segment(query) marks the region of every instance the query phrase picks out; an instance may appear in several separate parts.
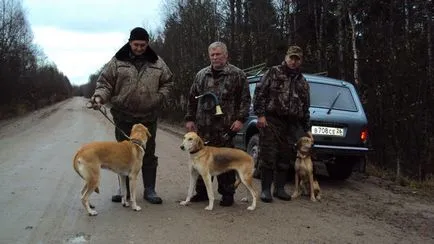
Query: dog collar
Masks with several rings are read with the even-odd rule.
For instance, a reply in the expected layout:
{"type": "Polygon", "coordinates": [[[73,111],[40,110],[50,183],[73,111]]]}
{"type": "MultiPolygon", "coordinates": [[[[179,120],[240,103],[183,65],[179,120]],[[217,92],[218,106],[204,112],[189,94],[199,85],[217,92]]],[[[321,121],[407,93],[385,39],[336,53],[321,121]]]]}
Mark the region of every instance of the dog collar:
{"type": "Polygon", "coordinates": [[[296,157],[302,159],[308,157],[310,154],[310,152],[306,152],[300,151],[298,152],[296,157]]]}
{"type": "Polygon", "coordinates": [[[200,151],[200,149],[190,152],[190,154],[194,154],[200,151]]]}
{"type": "Polygon", "coordinates": [[[143,142],[137,139],[132,138],[132,139],[129,140],[134,144],[138,145],[141,149],[145,150],[145,145],[144,147],[143,142]]]}

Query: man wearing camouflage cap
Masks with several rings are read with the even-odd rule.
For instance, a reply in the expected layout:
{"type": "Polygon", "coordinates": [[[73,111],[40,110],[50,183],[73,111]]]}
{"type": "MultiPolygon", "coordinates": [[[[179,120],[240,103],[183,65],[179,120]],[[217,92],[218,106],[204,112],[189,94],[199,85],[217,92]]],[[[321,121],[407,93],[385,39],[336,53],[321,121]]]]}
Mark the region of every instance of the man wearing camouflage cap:
{"type": "Polygon", "coordinates": [[[291,196],[286,193],[284,188],[290,167],[290,162],[295,160],[296,155],[293,146],[292,146],[296,140],[295,135],[296,129],[300,125],[308,136],[313,139],[310,129],[310,119],[309,108],[310,104],[309,85],[301,73],[300,68],[303,58],[303,53],[301,48],[297,46],[290,46],[287,51],[284,61],[279,65],[273,67],[264,74],[255,91],[254,102],[254,112],[258,117],[257,126],[260,132],[259,143],[259,153],[258,157],[261,174],[261,183],[262,189],[260,198],[264,202],[271,202],[273,199],[271,193],[271,185],[274,178],[274,185],[273,196],[286,201],[291,200],[291,196]]]}

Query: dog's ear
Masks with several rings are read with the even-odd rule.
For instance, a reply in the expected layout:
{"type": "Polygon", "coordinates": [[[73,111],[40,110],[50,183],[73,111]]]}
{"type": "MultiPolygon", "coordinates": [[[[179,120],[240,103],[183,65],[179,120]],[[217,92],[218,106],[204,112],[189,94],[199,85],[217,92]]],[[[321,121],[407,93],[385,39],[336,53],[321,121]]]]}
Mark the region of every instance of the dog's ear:
{"type": "Polygon", "coordinates": [[[149,131],[148,128],[145,127],[145,132],[148,138],[151,138],[152,136],[149,131]]]}
{"type": "Polygon", "coordinates": [[[197,144],[198,148],[196,149],[202,149],[204,146],[205,145],[204,142],[201,137],[197,136],[198,143],[197,144]]]}

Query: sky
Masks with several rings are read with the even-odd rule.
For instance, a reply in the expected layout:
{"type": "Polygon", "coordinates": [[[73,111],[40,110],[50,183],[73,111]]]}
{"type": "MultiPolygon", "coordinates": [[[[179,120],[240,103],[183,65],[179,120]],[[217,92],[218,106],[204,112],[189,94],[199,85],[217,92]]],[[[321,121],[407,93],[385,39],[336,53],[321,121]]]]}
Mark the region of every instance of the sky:
{"type": "Polygon", "coordinates": [[[162,0],[23,0],[23,7],[26,11],[28,20],[34,35],[34,43],[41,47],[50,62],[55,63],[57,67],[64,75],[68,77],[72,85],[81,85],[87,83],[89,76],[98,70],[113,57],[117,50],[123,46],[128,40],[130,30],[137,26],[142,26],[152,33],[162,28],[163,21],[162,0]]]}

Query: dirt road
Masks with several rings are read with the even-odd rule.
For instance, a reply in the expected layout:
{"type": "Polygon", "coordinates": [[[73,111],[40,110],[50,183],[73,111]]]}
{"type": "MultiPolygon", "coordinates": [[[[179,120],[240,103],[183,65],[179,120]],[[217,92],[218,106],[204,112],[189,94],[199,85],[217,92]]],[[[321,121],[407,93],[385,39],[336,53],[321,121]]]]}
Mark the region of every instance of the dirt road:
{"type": "MultiPolygon", "coordinates": [[[[72,156],[82,143],[97,140],[113,140],[114,128],[100,113],[85,109],[83,98],[74,98],[20,118],[0,122],[0,243],[192,243],[434,243],[434,206],[431,198],[420,196],[408,189],[396,187],[374,178],[355,177],[343,183],[332,182],[325,180],[320,182],[323,192],[323,200],[319,203],[313,203],[304,198],[289,202],[275,200],[272,204],[258,203],[258,209],[252,212],[246,210],[247,205],[239,200],[247,194],[242,185],[236,195],[236,204],[231,207],[222,207],[217,204],[212,212],[204,210],[206,203],[196,203],[186,207],[180,206],[178,201],[185,198],[188,182],[187,155],[179,149],[180,137],[166,130],[159,130],[157,136],[157,152],[159,159],[157,190],[165,202],[161,205],[151,205],[143,200],[143,185],[139,186],[139,204],[142,208],[142,212],[135,212],[109,200],[117,188],[115,175],[107,171],[103,172],[99,195],[95,193],[91,198],[99,213],[97,217],[89,217],[81,206],[79,192],[82,186],[82,181],[72,168],[72,156]]],[[[286,189],[293,190],[292,184],[288,184],[286,189]]],[[[257,180],[256,185],[259,191],[260,186],[257,180]]]]}

